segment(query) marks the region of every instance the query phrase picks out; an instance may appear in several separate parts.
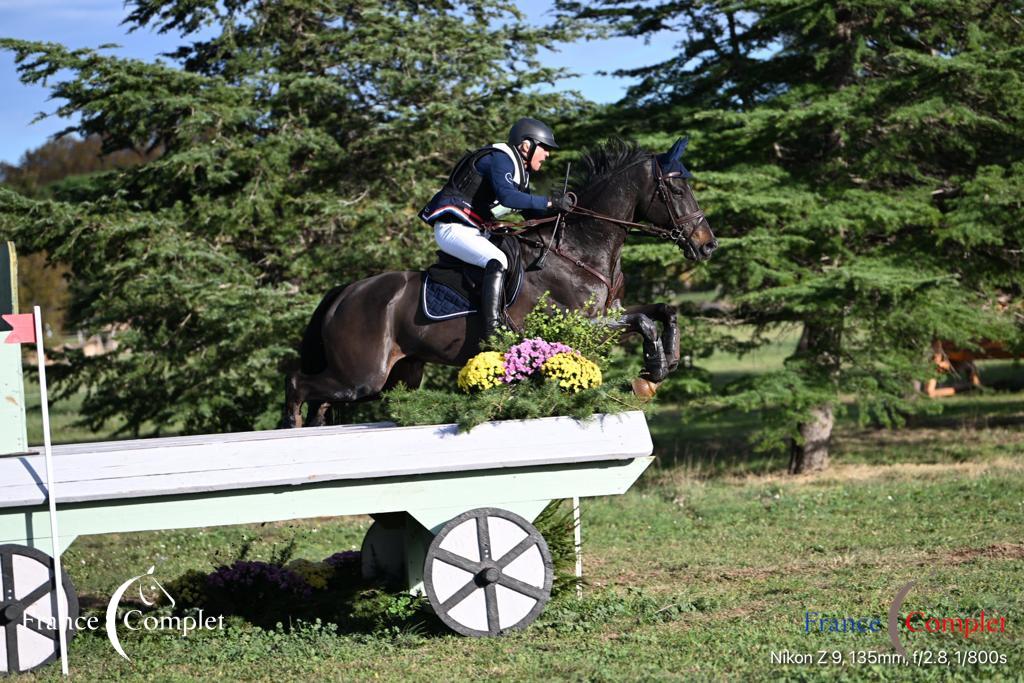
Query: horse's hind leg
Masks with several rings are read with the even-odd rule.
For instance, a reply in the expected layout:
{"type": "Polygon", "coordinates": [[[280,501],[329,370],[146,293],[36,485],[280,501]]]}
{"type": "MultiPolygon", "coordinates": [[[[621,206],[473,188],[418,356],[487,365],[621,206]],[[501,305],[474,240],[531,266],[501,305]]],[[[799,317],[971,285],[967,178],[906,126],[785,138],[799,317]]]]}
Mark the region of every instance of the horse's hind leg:
{"type": "Polygon", "coordinates": [[[278,428],[296,428],[302,426],[302,421],[301,408],[303,400],[299,388],[299,372],[293,372],[287,374],[285,378],[285,399],[283,410],[282,418],[278,428]]]}
{"type": "MultiPolygon", "coordinates": [[[[299,372],[294,372],[287,375],[285,381],[285,403],[281,422],[278,428],[297,428],[303,426],[302,411],[302,403],[308,403],[307,420],[307,426],[323,426],[325,414],[330,407],[327,397],[322,394],[326,390],[322,376],[309,376],[299,372]]],[[[337,394],[338,387],[332,385],[331,389],[337,394]]]]}
{"type": "Polygon", "coordinates": [[[422,381],[425,363],[411,357],[404,357],[395,363],[382,390],[387,391],[401,383],[410,389],[418,389],[422,381]]]}
{"type": "Polygon", "coordinates": [[[331,403],[324,401],[309,401],[307,404],[307,427],[317,427],[326,425],[326,415],[331,407],[331,403]]]}

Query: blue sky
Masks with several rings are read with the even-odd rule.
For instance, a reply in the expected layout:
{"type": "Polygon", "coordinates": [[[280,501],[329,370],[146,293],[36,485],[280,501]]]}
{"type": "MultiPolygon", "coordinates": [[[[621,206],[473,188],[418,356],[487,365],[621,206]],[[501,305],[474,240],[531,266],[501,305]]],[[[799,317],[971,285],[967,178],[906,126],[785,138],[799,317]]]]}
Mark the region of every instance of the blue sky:
{"type": "MultiPolygon", "coordinates": [[[[122,46],[112,53],[152,61],[159,53],[169,51],[178,45],[178,37],[142,30],[129,35],[120,24],[127,13],[121,0],[0,0],[0,37],[57,42],[73,48],[94,47],[107,43],[117,43],[122,46]]],[[[611,71],[654,63],[661,60],[676,40],[670,33],[662,32],[647,44],[641,39],[621,38],[560,46],[556,51],[546,50],[542,58],[547,65],[566,67],[580,75],[557,83],[557,89],[575,89],[596,102],[611,102],[622,97],[631,80],[597,75],[597,71],[611,71]]],[[[58,104],[48,100],[48,91],[42,87],[22,85],[18,79],[12,54],[0,51],[0,162],[17,163],[25,151],[38,147],[50,136],[68,125],[67,121],[53,117],[31,124],[37,112],[51,113],[58,104]]],[[[518,5],[532,23],[544,23],[550,19],[552,0],[518,0],[518,5]]]]}

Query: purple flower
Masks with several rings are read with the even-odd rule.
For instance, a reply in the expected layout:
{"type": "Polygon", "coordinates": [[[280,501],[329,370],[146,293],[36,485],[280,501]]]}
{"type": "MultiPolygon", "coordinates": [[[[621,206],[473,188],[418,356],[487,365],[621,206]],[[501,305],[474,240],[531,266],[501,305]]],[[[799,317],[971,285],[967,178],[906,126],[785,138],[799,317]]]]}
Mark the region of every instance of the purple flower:
{"type": "Polygon", "coordinates": [[[550,343],[538,337],[538,338],[529,339],[511,347],[505,354],[505,374],[502,380],[507,383],[524,380],[535,372],[539,370],[546,360],[559,353],[572,352],[573,348],[558,342],[550,343]]]}
{"type": "Polygon", "coordinates": [[[221,566],[207,577],[207,584],[212,587],[232,591],[244,588],[254,588],[258,589],[266,587],[304,597],[311,597],[312,590],[302,577],[294,572],[279,566],[259,561],[243,561],[239,560],[228,566],[221,566]]]}
{"type": "Polygon", "coordinates": [[[323,562],[328,565],[335,568],[353,566],[359,566],[361,563],[361,551],[350,550],[336,553],[325,559],[323,562]]]}

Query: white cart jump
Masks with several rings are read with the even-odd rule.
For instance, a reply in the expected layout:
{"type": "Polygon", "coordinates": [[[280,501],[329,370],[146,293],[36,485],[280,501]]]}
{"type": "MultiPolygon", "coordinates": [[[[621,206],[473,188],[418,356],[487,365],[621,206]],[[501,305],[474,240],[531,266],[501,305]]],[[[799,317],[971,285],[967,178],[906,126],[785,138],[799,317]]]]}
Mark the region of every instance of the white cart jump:
{"type": "MultiPolygon", "coordinates": [[[[411,591],[425,593],[441,620],[463,635],[494,635],[527,626],[539,615],[550,595],[553,565],[545,541],[531,523],[552,499],[624,493],[651,463],[652,443],[643,413],[633,412],[579,421],[566,417],[487,423],[461,434],[454,425],[409,427],[376,424],[54,446],[53,450],[62,550],[80,535],[254,523],[330,516],[371,514],[375,520],[363,539],[363,575],[398,583],[411,591]]],[[[0,672],[26,671],[54,659],[56,633],[24,626],[22,616],[29,613],[34,624],[52,622],[56,607],[51,570],[46,565],[50,543],[43,455],[28,454],[0,458],[0,629],[0,672]]],[[[71,621],[78,614],[74,588],[65,577],[71,621]]]]}

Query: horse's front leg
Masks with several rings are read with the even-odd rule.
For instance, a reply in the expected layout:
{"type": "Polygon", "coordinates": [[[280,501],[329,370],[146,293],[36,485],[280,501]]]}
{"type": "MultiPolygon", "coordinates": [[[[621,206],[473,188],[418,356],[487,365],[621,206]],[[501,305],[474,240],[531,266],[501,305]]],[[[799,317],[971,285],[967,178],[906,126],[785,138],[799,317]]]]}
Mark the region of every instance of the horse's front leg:
{"type": "Polygon", "coordinates": [[[664,380],[669,372],[669,363],[666,356],[663,342],[659,335],[657,326],[652,318],[642,312],[630,310],[626,312],[620,319],[617,326],[624,328],[627,333],[634,332],[639,333],[643,340],[643,359],[644,369],[642,373],[643,379],[656,384],[664,380]]]}
{"type": "Polygon", "coordinates": [[[627,309],[627,313],[642,313],[651,319],[662,323],[661,339],[669,374],[677,368],[681,358],[680,349],[680,333],[677,318],[676,307],[662,303],[633,306],[627,309]]]}

